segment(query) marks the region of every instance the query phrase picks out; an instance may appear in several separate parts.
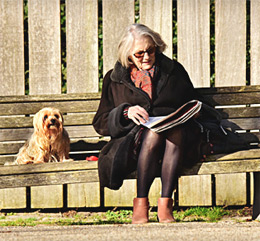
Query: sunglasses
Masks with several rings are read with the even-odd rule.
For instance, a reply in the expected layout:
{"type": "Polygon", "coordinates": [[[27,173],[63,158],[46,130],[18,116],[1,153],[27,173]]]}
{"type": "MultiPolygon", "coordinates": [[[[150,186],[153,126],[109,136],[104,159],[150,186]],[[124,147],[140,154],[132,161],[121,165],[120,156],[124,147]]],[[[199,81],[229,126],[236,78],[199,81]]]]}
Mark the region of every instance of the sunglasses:
{"type": "Polygon", "coordinates": [[[134,57],[139,58],[143,58],[146,52],[149,56],[154,54],[156,50],[156,47],[154,46],[150,48],[145,51],[140,51],[136,53],[133,54],[134,57]]]}

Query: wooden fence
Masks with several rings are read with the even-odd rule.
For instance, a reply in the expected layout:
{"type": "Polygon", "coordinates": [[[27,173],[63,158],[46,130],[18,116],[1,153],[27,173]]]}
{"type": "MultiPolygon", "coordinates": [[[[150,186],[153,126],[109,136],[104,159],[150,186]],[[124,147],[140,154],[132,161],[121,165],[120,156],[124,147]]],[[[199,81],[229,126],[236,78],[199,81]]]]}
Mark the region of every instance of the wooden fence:
{"type": "MultiPolygon", "coordinates": [[[[143,23],[160,33],[168,46],[165,54],[171,58],[174,50],[173,45],[173,7],[177,6],[177,58],[184,65],[196,87],[208,87],[213,73],[214,73],[215,86],[260,85],[260,0],[180,0],[176,1],[170,0],[102,0],[66,0],[66,47],[61,42],[60,0],[28,0],[28,36],[24,36],[24,0],[0,0],[0,95],[25,95],[25,56],[29,55],[29,94],[52,94],[61,93],[62,80],[61,73],[62,66],[61,53],[62,47],[66,48],[67,85],[67,93],[92,92],[99,92],[99,48],[103,47],[103,74],[112,69],[117,57],[117,44],[126,26],[135,22],[137,17],[143,23]],[[102,41],[100,42],[98,28],[102,14],[102,41]],[[214,14],[215,30],[210,24],[210,14],[214,14]],[[28,53],[24,46],[24,42],[28,38],[28,53]],[[210,41],[214,41],[214,50],[210,46],[210,41]],[[250,57],[250,61],[245,60],[250,57]]],[[[245,205],[251,203],[249,195],[251,189],[249,174],[242,173],[227,175],[214,175],[215,187],[212,186],[212,176],[202,176],[182,177],[179,182],[179,206],[200,205],[245,205]],[[212,195],[214,187],[216,196],[212,195]]],[[[100,207],[99,184],[76,184],[67,186],[68,198],[65,204],[69,207],[100,207]]],[[[35,187],[30,189],[32,208],[55,208],[64,206],[64,187],[60,186],[52,187],[35,187]]],[[[135,180],[126,182],[120,191],[105,190],[105,206],[132,206],[132,199],[135,195],[135,180]]],[[[0,209],[26,208],[26,188],[0,190],[0,209]]],[[[157,179],[152,188],[151,197],[151,204],[156,206],[156,199],[160,194],[160,183],[157,179]]]]}

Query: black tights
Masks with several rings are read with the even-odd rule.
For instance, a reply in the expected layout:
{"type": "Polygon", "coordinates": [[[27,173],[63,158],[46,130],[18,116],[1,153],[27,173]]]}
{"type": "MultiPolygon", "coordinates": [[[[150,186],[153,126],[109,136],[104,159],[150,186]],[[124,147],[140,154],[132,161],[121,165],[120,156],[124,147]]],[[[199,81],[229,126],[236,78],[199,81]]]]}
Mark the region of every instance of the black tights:
{"type": "Polygon", "coordinates": [[[137,197],[147,197],[152,183],[153,182],[160,167],[159,161],[162,160],[161,175],[162,191],[161,197],[172,197],[172,194],[177,182],[178,178],[178,170],[181,161],[182,153],[183,132],[181,128],[174,128],[164,133],[157,134],[149,129],[145,129],[143,136],[142,145],[138,159],[137,174],[138,172],[137,183],[137,197]]]}

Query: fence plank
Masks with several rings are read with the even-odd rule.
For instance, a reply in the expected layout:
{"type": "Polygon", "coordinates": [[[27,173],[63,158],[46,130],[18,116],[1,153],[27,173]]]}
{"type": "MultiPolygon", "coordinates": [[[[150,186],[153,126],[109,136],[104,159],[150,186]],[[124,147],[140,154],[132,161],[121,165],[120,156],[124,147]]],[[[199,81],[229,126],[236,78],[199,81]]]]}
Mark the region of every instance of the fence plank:
{"type": "Polygon", "coordinates": [[[21,0],[7,1],[9,0],[2,0],[0,3],[0,74],[0,81],[1,85],[0,92],[0,96],[9,95],[24,94],[24,48],[23,25],[23,1],[21,0]]]}
{"type": "Polygon", "coordinates": [[[177,7],[178,31],[178,48],[177,53],[178,59],[184,66],[188,72],[195,87],[206,87],[210,86],[210,28],[209,21],[210,23],[209,11],[210,7],[209,2],[211,1],[199,0],[187,0],[183,1],[178,1],[177,7]]]}
{"type": "Polygon", "coordinates": [[[215,65],[216,71],[215,86],[230,86],[245,85],[246,75],[246,0],[216,0],[215,3],[216,18],[215,29],[215,41],[216,51],[215,65]]]}
{"type": "Polygon", "coordinates": [[[67,58],[67,93],[96,92],[98,92],[98,18],[98,0],[66,0],[66,26],[67,58]]]}
{"type": "MultiPolygon", "coordinates": [[[[60,0],[37,0],[28,2],[29,33],[29,94],[57,94],[61,93],[61,62],[60,31],[60,0]]],[[[55,207],[62,207],[63,202],[61,193],[57,191],[62,189],[62,185],[57,186],[35,187],[31,189],[32,195],[31,206],[36,208],[41,206],[40,200],[49,200],[50,203],[46,204],[42,201],[42,206],[55,207]],[[38,194],[41,194],[41,199],[37,198],[38,194]],[[53,196],[53,193],[58,194],[53,196]]]]}
{"type": "Polygon", "coordinates": [[[103,0],[103,58],[103,70],[104,74],[109,70],[114,67],[114,65],[117,59],[117,47],[119,42],[126,27],[133,23],[134,23],[134,0],[127,0],[129,1],[121,0],[103,0]]]}
{"type": "MultiPolygon", "coordinates": [[[[215,61],[215,71],[216,75],[215,82],[215,86],[229,86],[246,85],[246,0],[239,0],[235,1],[231,0],[216,0],[215,3],[216,18],[215,29],[215,54],[216,52],[215,61]]],[[[221,174],[216,176],[216,205],[234,205],[234,200],[238,200],[236,204],[245,202],[242,197],[246,197],[246,188],[239,190],[232,188],[232,198],[230,195],[230,187],[234,186],[232,177],[221,174]],[[229,187],[227,191],[223,190],[223,186],[229,187]]],[[[242,183],[246,181],[246,176],[243,174],[235,174],[237,179],[242,183]]]]}
{"type": "MultiPolygon", "coordinates": [[[[89,0],[85,1],[79,0],[76,1],[70,0],[66,4],[67,16],[66,22],[67,26],[67,93],[94,92],[98,92],[99,88],[98,81],[98,1],[89,0]]],[[[95,198],[90,200],[87,191],[93,189],[99,196],[99,188],[94,187],[97,183],[94,184],[86,183],[87,184],[73,185],[73,189],[68,186],[68,206],[77,206],[75,205],[84,206],[99,206],[99,200],[95,198]],[[79,200],[74,194],[77,193],[81,193],[79,200]],[[82,187],[84,191],[82,193],[82,187]]]]}
{"type": "Polygon", "coordinates": [[[260,37],[260,0],[251,0],[251,17],[250,15],[251,21],[251,48],[250,52],[251,54],[251,80],[250,85],[255,85],[260,84],[260,70],[259,66],[260,58],[260,47],[259,49],[260,37]]]}
{"type": "Polygon", "coordinates": [[[50,94],[61,93],[61,65],[60,30],[60,0],[35,0],[33,1],[28,1],[29,36],[29,90],[30,94],[50,94]]]}
{"type": "Polygon", "coordinates": [[[123,207],[132,207],[133,203],[133,200],[136,196],[136,180],[124,180],[124,182],[122,186],[119,190],[113,190],[106,188],[104,189],[104,193],[105,207],[118,207],[116,206],[123,207]]]}
{"type": "Polygon", "coordinates": [[[68,207],[99,207],[100,205],[100,189],[99,184],[100,183],[97,182],[93,183],[88,183],[72,184],[68,184],[68,207]]]}
{"type": "Polygon", "coordinates": [[[165,52],[165,53],[168,57],[172,58],[172,39],[173,35],[172,16],[172,0],[143,0],[141,1],[140,2],[140,23],[147,25],[149,27],[160,34],[165,42],[168,46],[168,47],[165,52]],[[160,9],[160,11],[157,10],[160,9]]]}
{"type": "Polygon", "coordinates": [[[31,187],[31,208],[62,208],[63,206],[63,189],[62,185],[55,185],[51,186],[45,186],[31,187]]]}
{"type": "MultiPolygon", "coordinates": [[[[178,59],[184,66],[190,76],[190,77],[195,87],[210,87],[210,44],[209,7],[209,1],[201,0],[187,0],[185,1],[178,1],[177,7],[178,33],[177,31],[178,46],[177,53],[178,59]]],[[[182,177],[179,182],[179,205],[183,206],[188,205],[211,205],[212,202],[211,197],[211,188],[210,183],[211,177],[207,175],[199,177],[182,177]],[[199,188],[207,185],[203,190],[199,188]],[[189,190],[193,190],[193,192],[187,191],[189,190]]]]}
{"type": "MultiPolygon", "coordinates": [[[[23,18],[23,0],[16,0],[12,1],[6,0],[1,0],[0,5],[0,74],[1,72],[0,79],[1,86],[0,91],[0,96],[11,95],[22,95],[25,93],[24,82],[24,53],[23,18]]],[[[23,187],[19,188],[9,188],[0,190],[0,209],[26,208],[26,188],[23,187]]]]}
{"type": "Polygon", "coordinates": [[[223,206],[230,205],[228,206],[235,205],[246,205],[246,175],[245,173],[241,173],[233,174],[235,173],[232,173],[228,174],[219,174],[215,175],[216,177],[216,205],[225,205],[223,206]]]}
{"type": "Polygon", "coordinates": [[[209,175],[202,175],[200,176],[196,176],[180,177],[179,180],[179,206],[208,206],[212,205],[212,197],[211,180],[211,176],[209,175]]]}
{"type": "Polygon", "coordinates": [[[12,188],[0,189],[0,208],[3,209],[21,209],[26,208],[26,188],[22,187],[18,187],[20,188],[12,188]]]}

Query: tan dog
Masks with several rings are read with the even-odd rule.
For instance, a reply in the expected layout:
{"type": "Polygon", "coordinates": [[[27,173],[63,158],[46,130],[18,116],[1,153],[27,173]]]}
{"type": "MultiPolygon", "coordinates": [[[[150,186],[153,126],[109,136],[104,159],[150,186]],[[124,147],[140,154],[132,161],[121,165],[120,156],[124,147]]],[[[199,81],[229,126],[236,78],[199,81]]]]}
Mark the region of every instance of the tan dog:
{"type": "Polygon", "coordinates": [[[68,134],[63,127],[63,117],[61,113],[58,109],[52,108],[44,108],[35,114],[33,121],[34,132],[31,137],[20,150],[14,164],[42,163],[49,162],[61,162],[73,159],[69,159],[70,141],[68,134]]]}

